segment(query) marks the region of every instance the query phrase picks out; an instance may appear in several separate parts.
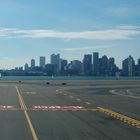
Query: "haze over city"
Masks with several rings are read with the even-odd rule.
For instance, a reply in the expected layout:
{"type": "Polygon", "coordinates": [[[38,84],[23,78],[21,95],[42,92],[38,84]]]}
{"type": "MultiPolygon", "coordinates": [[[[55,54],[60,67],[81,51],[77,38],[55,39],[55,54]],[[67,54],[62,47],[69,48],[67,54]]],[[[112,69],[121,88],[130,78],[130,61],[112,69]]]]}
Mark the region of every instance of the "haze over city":
{"type": "Polygon", "coordinates": [[[40,56],[46,56],[47,63],[51,62],[50,61],[50,55],[54,53],[60,53],[62,58],[64,58],[70,61],[75,59],[79,60],[83,59],[84,54],[92,54],[92,52],[99,52],[101,56],[105,54],[109,57],[114,57],[116,62],[117,66],[121,67],[121,62],[131,54],[136,61],[140,56],[139,54],[140,50],[140,13],[138,12],[140,8],[140,0],[129,0],[125,1],[119,0],[107,0],[103,1],[91,0],[72,0],[68,1],[64,0],[43,0],[39,1],[29,0],[6,0],[0,2],[0,69],[10,69],[16,67],[23,66],[25,62],[29,63],[30,59],[34,58],[38,60],[40,56]]]}

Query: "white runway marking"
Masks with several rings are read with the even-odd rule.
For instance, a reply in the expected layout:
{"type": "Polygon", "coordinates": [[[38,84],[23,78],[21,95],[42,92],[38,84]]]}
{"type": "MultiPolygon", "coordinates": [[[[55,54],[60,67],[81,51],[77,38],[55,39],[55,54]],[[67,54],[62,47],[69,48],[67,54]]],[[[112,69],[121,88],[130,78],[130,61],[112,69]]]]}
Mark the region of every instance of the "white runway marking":
{"type": "Polygon", "coordinates": [[[88,105],[92,104],[89,102],[88,102],[84,102],[88,105]]]}
{"type": "Polygon", "coordinates": [[[26,94],[36,94],[36,92],[23,92],[26,94]]]}
{"type": "Polygon", "coordinates": [[[82,100],[78,98],[75,100],[80,101],[82,100]]]}
{"type": "Polygon", "coordinates": [[[111,92],[112,94],[122,96],[131,98],[136,99],[140,99],[140,97],[136,96],[129,95],[123,94],[120,93],[115,91],[116,90],[110,90],[110,94],[111,92]]]}
{"type": "Polygon", "coordinates": [[[69,96],[71,98],[75,98],[73,96],[69,96]]]}
{"type": "Polygon", "coordinates": [[[47,106],[43,105],[45,106],[33,106],[32,109],[35,110],[73,110],[84,109],[84,107],[80,106],[47,106]]]}
{"type": "Polygon", "coordinates": [[[16,108],[15,106],[4,105],[0,105],[0,110],[12,110],[16,108]]]}

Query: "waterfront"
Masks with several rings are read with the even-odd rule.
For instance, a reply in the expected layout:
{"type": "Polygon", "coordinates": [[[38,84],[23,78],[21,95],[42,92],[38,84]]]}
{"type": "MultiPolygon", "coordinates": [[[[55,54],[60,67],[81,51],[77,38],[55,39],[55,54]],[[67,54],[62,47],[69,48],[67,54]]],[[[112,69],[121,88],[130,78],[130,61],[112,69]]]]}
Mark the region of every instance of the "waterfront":
{"type": "Polygon", "coordinates": [[[0,81],[3,80],[1,81],[6,80],[140,80],[140,77],[118,77],[120,78],[114,77],[104,77],[88,76],[4,76],[0,78],[0,81]]]}

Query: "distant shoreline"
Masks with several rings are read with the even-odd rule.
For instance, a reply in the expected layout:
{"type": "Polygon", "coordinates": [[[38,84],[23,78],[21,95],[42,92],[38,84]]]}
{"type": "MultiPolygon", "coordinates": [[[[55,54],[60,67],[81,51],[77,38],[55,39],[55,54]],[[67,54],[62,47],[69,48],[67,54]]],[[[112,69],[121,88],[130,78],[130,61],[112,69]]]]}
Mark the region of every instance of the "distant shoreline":
{"type": "Polygon", "coordinates": [[[105,77],[106,76],[102,77],[88,76],[53,76],[55,77],[49,76],[2,76],[0,79],[0,81],[5,80],[140,80],[140,77],[107,77],[109,76],[105,77]]]}

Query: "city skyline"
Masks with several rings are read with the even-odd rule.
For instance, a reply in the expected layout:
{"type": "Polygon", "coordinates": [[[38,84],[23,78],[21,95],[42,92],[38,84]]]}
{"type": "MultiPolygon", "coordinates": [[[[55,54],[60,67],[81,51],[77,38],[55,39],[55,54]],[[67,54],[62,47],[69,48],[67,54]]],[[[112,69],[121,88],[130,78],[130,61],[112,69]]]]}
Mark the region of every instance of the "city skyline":
{"type": "MultiPolygon", "coordinates": [[[[24,65],[28,60],[33,58],[37,60],[37,63],[39,63],[38,56],[47,56],[56,52],[60,53],[62,58],[69,60],[67,61],[76,60],[82,60],[84,54],[89,54],[92,52],[99,52],[101,57],[105,54],[109,57],[115,57],[117,66],[122,67],[121,61],[128,57],[131,54],[136,61],[139,57],[140,47],[140,13],[138,12],[140,8],[140,0],[129,0],[125,1],[119,0],[109,0],[105,1],[93,0],[73,0],[69,1],[61,0],[45,0],[39,1],[29,0],[31,1],[23,0],[6,0],[0,2],[0,18],[1,16],[0,25],[0,69],[11,69],[15,67],[19,67],[24,65]]],[[[49,62],[51,58],[46,57],[46,61],[49,62]]]]}
{"type": "Polygon", "coordinates": [[[99,52],[94,52],[91,54],[84,54],[83,59],[79,61],[80,60],[71,60],[71,62],[68,62],[66,59],[62,58],[60,54],[59,53],[50,55],[50,62],[47,63],[46,61],[46,57],[44,56],[40,56],[39,59],[39,64],[37,64],[35,59],[33,57],[30,61],[30,65],[29,63],[25,63],[25,65],[20,67],[16,67],[10,70],[3,70],[1,69],[0,71],[3,76],[15,76],[13,75],[18,76],[74,76],[72,75],[79,76],[112,76],[117,78],[120,76],[140,76],[140,58],[136,61],[134,60],[132,56],[128,56],[128,57],[121,61],[122,65],[122,68],[120,68],[116,65],[114,57],[108,57],[108,56],[104,54],[103,56],[99,57],[99,52]]]}
{"type": "MultiPolygon", "coordinates": [[[[68,64],[72,62],[73,61],[81,61],[79,62],[83,63],[85,56],[90,56],[92,66],[92,70],[96,72],[99,66],[97,66],[96,62],[99,60],[96,60],[104,57],[107,57],[108,61],[109,59],[113,59],[113,63],[117,65],[116,66],[120,69],[124,68],[123,67],[123,61],[130,57],[132,57],[134,60],[136,65],[139,63],[140,59],[140,56],[138,59],[134,59],[133,56],[132,55],[128,55],[125,59],[121,60],[121,67],[119,67],[116,63],[116,58],[107,56],[106,54],[100,55],[100,53],[98,52],[93,52],[89,54],[84,54],[81,60],[77,60],[75,59],[68,61],[66,58],[62,58],[61,55],[62,54],[56,53],[57,54],[52,54],[49,56],[50,60],[51,61],[47,61],[46,58],[46,56],[38,56],[38,59],[33,58],[24,63],[24,65],[28,64],[29,67],[36,67],[34,66],[44,67],[47,64],[55,64],[59,63],[57,64],[61,63],[57,61],[61,60],[59,61],[66,60],[67,60],[67,62],[68,64]],[[40,58],[43,57],[45,59],[44,66],[43,65],[41,66],[40,63],[40,58]],[[33,64],[32,66],[32,61],[34,61],[33,64]],[[54,56],[54,59],[51,57],[54,56]]],[[[19,67],[23,67],[25,66],[21,66],[19,67]]]]}

